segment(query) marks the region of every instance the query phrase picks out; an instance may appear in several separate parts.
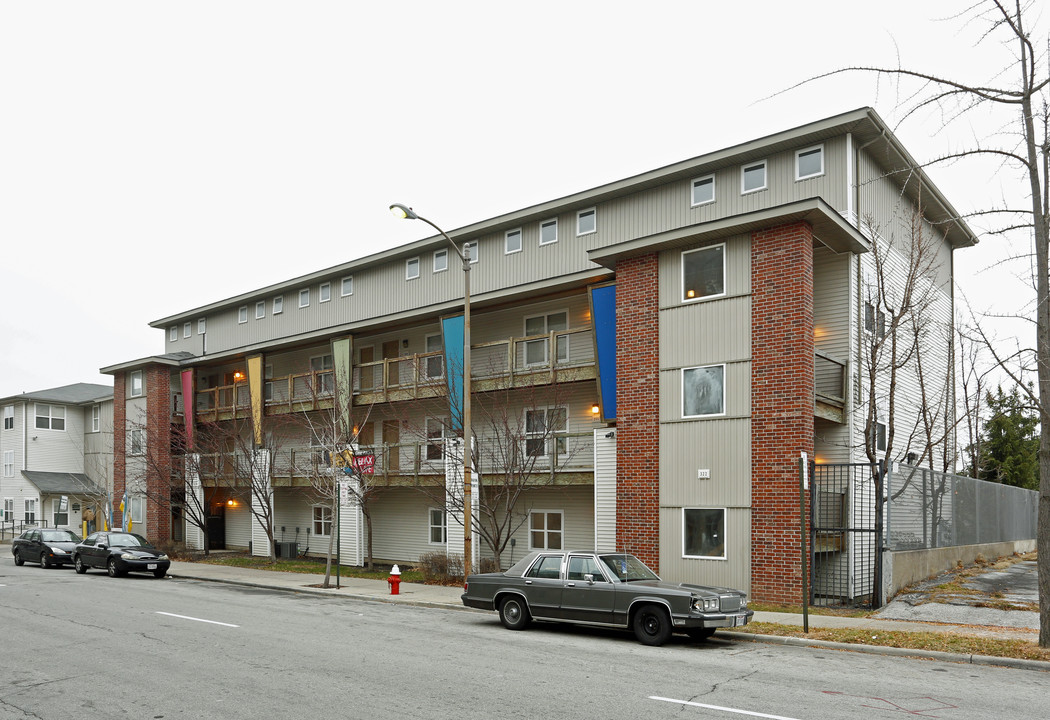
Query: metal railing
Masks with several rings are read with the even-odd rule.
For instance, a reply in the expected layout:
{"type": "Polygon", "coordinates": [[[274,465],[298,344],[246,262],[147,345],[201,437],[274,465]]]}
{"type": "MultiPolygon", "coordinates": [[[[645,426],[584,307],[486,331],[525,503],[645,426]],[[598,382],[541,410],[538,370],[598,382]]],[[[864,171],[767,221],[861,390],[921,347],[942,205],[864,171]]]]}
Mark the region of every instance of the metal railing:
{"type": "Polygon", "coordinates": [[[817,399],[840,408],[844,408],[846,403],[848,371],[848,363],[824,352],[817,350],[815,354],[815,390],[817,399]]]}

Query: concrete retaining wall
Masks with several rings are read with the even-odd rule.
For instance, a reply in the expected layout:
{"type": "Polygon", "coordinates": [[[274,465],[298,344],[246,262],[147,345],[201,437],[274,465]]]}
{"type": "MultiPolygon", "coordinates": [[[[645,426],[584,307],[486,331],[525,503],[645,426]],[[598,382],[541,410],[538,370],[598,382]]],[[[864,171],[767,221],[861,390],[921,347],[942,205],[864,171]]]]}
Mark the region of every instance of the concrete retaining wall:
{"type": "Polygon", "coordinates": [[[974,564],[978,553],[989,560],[1018,553],[1034,551],[1037,542],[1033,539],[1014,541],[895,552],[887,551],[883,553],[883,594],[881,604],[886,604],[896,593],[909,584],[930,578],[961,564],[965,566],[974,564]]]}

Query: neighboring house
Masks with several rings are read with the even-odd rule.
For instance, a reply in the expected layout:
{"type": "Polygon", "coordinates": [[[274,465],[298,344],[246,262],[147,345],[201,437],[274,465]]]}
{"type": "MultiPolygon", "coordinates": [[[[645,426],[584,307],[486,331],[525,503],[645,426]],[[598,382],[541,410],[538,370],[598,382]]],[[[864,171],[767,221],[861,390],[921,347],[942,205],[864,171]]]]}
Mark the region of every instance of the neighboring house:
{"type": "MultiPolygon", "coordinates": [[[[936,270],[922,281],[933,290],[923,315],[948,331],[952,321],[952,252],[977,240],[873,110],[860,109],[451,231],[471,257],[473,383],[481,494],[501,469],[494,452],[502,433],[477,419],[487,406],[503,407],[516,453],[543,460],[543,469],[514,510],[522,523],[501,559],[506,566],[531,549],[580,546],[630,550],[670,579],[739,587],[766,601],[796,601],[800,592],[798,459],[801,451],[823,462],[862,462],[868,410],[864,347],[886,309],[873,299],[875,247],[883,253],[890,291],[898,281],[920,197],[923,231],[933,238],[936,270]]],[[[164,354],[104,367],[115,383],[115,461],[115,489],[150,498],[185,466],[185,438],[196,429],[258,419],[248,451],[228,446],[228,454],[268,458],[275,538],[320,552],[336,529],[323,501],[307,489],[301,461],[327,462],[317,429],[333,406],[349,405],[359,446],[375,452],[378,492],[370,504],[375,559],[412,562],[429,550],[463,551],[457,513],[424,491],[456,486],[455,463],[444,464],[441,449],[454,430],[443,375],[457,366],[454,335],[444,341],[442,319],[462,312],[463,270],[442,236],[435,236],[155,321],[165,338],[164,354]],[[313,428],[276,442],[281,421],[314,417],[313,428]]],[[[244,483],[222,483],[218,471],[179,480],[174,493],[202,493],[220,530],[210,529],[216,542],[265,552],[244,483]]],[[[344,563],[361,559],[360,511],[347,510],[340,525],[344,563]]],[[[144,530],[157,540],[176,536],[170,512],[147,500],[144,530]]],[[[929,377],[950,378],[950,343],[938,338],[926,357],[929,377]]],[[[915,404],[897,402],[898,427],[915,427],[915,404]]],[[[885,387],[876,391],[876,420],[886,423],[885,387]]],[[[901,392],[914,399],[914,372],[904,370],[901,392]]],[[[475,532],[475,552],[489,555],[475,532]]]]}
{"type": "Polygon", "coordinates": [[[94,516],[101,522],[112,483],[113,389],[107,385],[80,383],[0,399],[0,412],[3,424],[0,428],[0,497],[3,524],[18,529],[26,526],[63,527],[83,533],[85,519],[94,516]]]}

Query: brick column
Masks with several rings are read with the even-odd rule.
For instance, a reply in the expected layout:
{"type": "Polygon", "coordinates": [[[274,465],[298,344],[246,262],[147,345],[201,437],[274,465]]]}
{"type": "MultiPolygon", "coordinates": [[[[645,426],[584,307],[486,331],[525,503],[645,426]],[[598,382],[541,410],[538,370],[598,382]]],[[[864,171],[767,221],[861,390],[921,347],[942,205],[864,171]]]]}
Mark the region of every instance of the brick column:
{"type": "MultiPolygon", "coordinates": [[[[122,526],[123,520],[119,508],[119,502],[124,492],[126,485],[126,444],[128,431],[126,421],[126,375],[123,371],[114,374],[113,441],[113,479],[111,500],[113,513],[113,523],[118,527],[122,526]]],[[[98,530],[103,528],[102,522],[97,522],[98,530]]]]}
{"type": "Polygon", "coordinates": [[[652,254],[619,262],[616,269],[617,467],[617,514],[616,547],[636,555],[659,573],[659,450],[658,257],[652,254]]]}
{"type": "Polygon", "coordinates": [[[802,595],[798,458],[801,450],[813,456],[814,436],[814,343],[812,230],[808,223],[801,222],[753,232],[751,239],[752,335],[751,401],[752,507],[751,532],[751,597],[768,602],[799,603],[802,595]]]}
{"type": "Polygon", "coordinates": [[[156,500],[156,498],[170,498],[172,469],[171,443],[172,414],[171,369],[163,365],[153,365],[143,369],[146,399],[146,448],[150,459],[146,471],[147,478],[146,527],[149,539],[156,543],[167,543],[171,537],[171,514],[170,503],[156,500]]]}

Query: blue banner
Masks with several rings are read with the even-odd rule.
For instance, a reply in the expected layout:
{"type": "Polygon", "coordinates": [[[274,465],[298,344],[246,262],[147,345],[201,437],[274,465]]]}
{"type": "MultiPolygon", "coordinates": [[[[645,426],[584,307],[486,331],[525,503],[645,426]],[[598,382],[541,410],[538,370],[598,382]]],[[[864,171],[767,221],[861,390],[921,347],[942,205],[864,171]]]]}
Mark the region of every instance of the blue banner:
{"type": "Polygon", "coordinates": [[[616,285],[604,285],[590,289],[595,342],[598,365],[599,390],[601,401],[601,415],[603,421],[615,420],[617,415],[617,403],[616,390],[617,384],[616,361],[616,285]]]}
{"type": "Polygon", "coordinates": [[[451,426],[453,431],[461,433],[463,428],[463,391],[464,345],[464,317],[460,315],[441,319],[445,374],[449,401],[451,426]]]}

